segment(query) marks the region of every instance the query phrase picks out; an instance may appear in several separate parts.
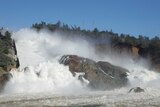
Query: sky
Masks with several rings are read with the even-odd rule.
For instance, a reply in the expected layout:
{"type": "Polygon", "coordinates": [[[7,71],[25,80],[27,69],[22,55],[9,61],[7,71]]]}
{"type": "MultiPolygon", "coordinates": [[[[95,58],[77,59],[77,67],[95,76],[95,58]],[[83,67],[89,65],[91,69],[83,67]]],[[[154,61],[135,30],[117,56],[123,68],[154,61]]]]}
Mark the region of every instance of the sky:
{"type": "Polygon", "coordinates": [[[79,26],[83,29],[89,29],[91,30],[96,27],[100,30],[106,30],[110,31],[111,30],[116,33],[120,33],[129,34],[135,36],[142,35],[152,37],[156,36],[160,36],[160,0],[0,0],[0,8],[1,12],[0,17],[0,27],[8,28],[14,30],[18,30],[22,28],[31,27],[33,23],[44,21],[48,23],[55,23],[59,21],[69,25],[75,25],[79,26]]]}

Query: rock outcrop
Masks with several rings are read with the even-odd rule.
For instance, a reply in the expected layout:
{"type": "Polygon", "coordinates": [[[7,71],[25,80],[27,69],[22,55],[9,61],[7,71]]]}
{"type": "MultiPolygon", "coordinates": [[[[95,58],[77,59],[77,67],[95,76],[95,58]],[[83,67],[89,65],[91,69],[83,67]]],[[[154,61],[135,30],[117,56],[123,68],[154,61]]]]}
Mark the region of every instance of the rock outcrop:
{"type": "Polygon", "coordinates": [[[2,89],[5,84],[9,79],[11,77],[10,75],[12,74],[8,73],[13,69],[16,69],[20,66],[18,56],[17,58],[17,53],[16,46],[14,41],[11,37],[11,33],[7,31],[3,34],[0,32],[0,90],[2,89]]]}
{"type": "Polygon", "coordinates": [[[155,71],[156,71],[160,72],[160,43],[158,40],[157,42],[149,44],[149,46],[144,48],[145,47],[142,47],[138,45],[139,46],[134,46],[124,43],[118,43],[113,45],[107,44],[99,44],[95,45],[95,51],[97,54],[102,56],[103,55],[110,54],[112,55],[113,53],[120,54],[122,55],[127,53],[129,55],[135,60],[138,60],[140,58],[144,58],[148,60],[150,64],[149,68],[155,71]]]}
{"type": "Polygon", "coordinates": [[[149,59],[150,63],[151,64],[150,69],[154,70],[158,72],[160,72],[160,41],[159,43],[155,44],[157,43],[153,44],[151,44],[151,46],[147,48],[139,48],[139,55],[145,58],[149,59]]]}
{"type": "Polygon", "coordinates": [[[77,72],[84,72],[85,75],[82,76],[89,81],[89,86],[95,89],[105,90],[108,89],[108,90],[125,86],[128,82],[127,75],[128,70],[125,69],[118,66],[115,66],[107,62],[101,62],[103,61],[96,62],[93,60],[86,58],[81,57],[74,55],[63,55],[59,61],[60,64],[63,64],[70,67],[68,68],[73,75],[74,77],[76,71],[77,72]]]}
{"type": "Polygon", "coordinates": [[[5,73],[1,75],[0,78],[0,92],[3,90],[4,86],[10,79],[11,77],[12,79],[12,74],[10,73],[5,73]]]}
{"type": "Polygon", "coordinates": [[[96,53],[101,55],[102,54],[110,54],[114,53],[121,54],[126,54],[126,53],[132,57],[134,58],[138,58],[140,56],[139,53],[139,48],[137,48],[137,47],[126,44],[121,44],[123,43],[119,44],[121,43],[115,45],[105,44],[99,44],[95,45],[95,49],[96,53]]]}
{"type": "Polygon", "coordinates": [[[135,87],[137,88],[132,88],[127,92],[129,93],[133,92],[138,93],[145,92],[143,91],[145,90],[140,87],[135,87]]]}

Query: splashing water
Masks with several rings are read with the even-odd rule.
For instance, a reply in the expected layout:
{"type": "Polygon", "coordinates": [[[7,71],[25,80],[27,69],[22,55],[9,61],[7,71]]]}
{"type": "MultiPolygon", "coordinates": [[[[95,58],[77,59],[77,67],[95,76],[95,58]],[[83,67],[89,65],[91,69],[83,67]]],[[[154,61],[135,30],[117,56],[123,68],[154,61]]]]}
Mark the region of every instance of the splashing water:
{"type": "Polygon", "coordinates": [[[12,72],[13,76],[13,80],[12,78],[8,83],[5,88],[4,93],[31,93],[44,92],[63,93],[63,94],[68,93],[72,93],[76,91],[77,89],[82,92],[85,90],[87,83],[86,84],[86,85],[81,83],[78,79],[78,76],[74,77],[72,75],[69,71],[68,68],[59,64],[58,61],[51,61],[53,62],[48,61],[48,62],[41,63],[35,67],[31,66],[25,68],[20,72],[12,72]]]}
{"type": "MultiPolygon", "coordinates": [[[[73,77],[68,68],[68,67],[58,64],[58,60],[62,55],[69,54],[74,54],[89,58],[96,60],[100,59],[95,53],[94,49],[91,44],[84,40],[80,39],[68,39],[64,36],[57,33],[53,33],[46,31],[42,31],[38,33],[36,31],[28,29],[23,29],[14,33],[13,38],[15,39],[17,47],[18,55],[21,64],[19,72],[15,71],[16,72],[12,71],[13,77],[6,85],[3,93],[31,93],[44,92],[63,93],[61,94],[70,93],[77,93],[77,89],[79,93],[88,92],[87,86],[88,82],[82,83],[78,80],[78,74],[76,74],[76,77],[73,77]]],[[[117,63],[122,61],[124,59],[118,58],[113,60],[110,56],[106,56],[105,60],[111,62],[114,64],[127,68],[130,72],[128,77],[130,82],[131,87],[141,86],[142,87],[154,87],[159,88],[160,86],[158,83],[160,79],[159,74],[149,70],[139,64],[134,62],[127,59],[121,63],[117,63]]]]}

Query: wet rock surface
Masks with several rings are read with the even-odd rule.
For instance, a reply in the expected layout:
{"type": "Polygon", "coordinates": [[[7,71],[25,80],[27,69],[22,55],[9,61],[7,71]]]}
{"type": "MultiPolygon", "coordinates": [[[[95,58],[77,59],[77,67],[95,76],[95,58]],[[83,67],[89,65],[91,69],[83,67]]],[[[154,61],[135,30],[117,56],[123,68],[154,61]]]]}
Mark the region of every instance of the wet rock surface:
{"type": "Polygon", "coordinates": [[[69,66],[69,69],[71,73],[75,76],[75,73],[81,72],[85,73],[83,77],[89,81],[89,86],[95,89],[106,90],[106,89],[111,90],[109,89],[119,88],[124,86],[127,85],[128,82],[127,75],[128,70],[125,69],[118,66],[113,65],[107,62],[100,61],[98,62],[95,61],[90,59],[81,57],[76,55],[63,55],[59,61],[60,64],[65,64],[63,65],[69,66]]]}
{"type": "Polygon", "coordinates": [[[134,87],[136,88],[131,88],[128,93],[135,92],[133,93],[138,93],[145,92],[144,89],[143,89],[140,87],[134,87]]]}

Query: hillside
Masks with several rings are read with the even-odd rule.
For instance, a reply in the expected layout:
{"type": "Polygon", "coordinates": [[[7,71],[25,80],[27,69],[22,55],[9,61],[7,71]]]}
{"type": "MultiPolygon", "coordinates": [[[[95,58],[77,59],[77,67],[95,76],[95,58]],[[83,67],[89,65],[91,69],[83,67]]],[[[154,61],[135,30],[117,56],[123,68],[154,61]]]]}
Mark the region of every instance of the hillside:
{"type": "Polygon", "coordinates": [[[11,37],[11,33],[7,31],[6,30],[4,34],[1,34],[5,31],[1,30],[0,33],[0,89],[2,88],[5,83],[6,78],[7,80],[9,79],[11,75],[10,76],[9,71],[11,71],[11,70],[19,67],[19,61],[17,57],[17,52],[14,40],[11,37]]]}
{"type": "Polygon", "coordinates": [[[48,29],[49,31],[56,32],[54,31],[64,33],[69,37],[73,37],[74,34],[86,39],[87,40],[92,43],[96,45],[95,46],[98,51],[103,53],[109,50],[113,50],[119,53],[123,53],[124,52],[130,53],[132,55],[137,58],[140,57],[146,58],[150,60],[151,64],[151,69],[155,69],[154,70],[160,71],[160,38],[158,37],[157,36],[151,39],[148,37],[147,37],[140,35],[137,38],[128,34],[120,34],[112,32],[112,30],[110,31],[100,31],[96,28],[93,30],[88,30],[79,28],[81,27],[74,26],[70,26],[66,24],[59,22],[58,22],[55,24],[48,24],[44,22],[40,22],[42,23],[36,23],[32,25],[32,28],[37,29],[35,30],[39,31],[43,29],[48,29]]]}

